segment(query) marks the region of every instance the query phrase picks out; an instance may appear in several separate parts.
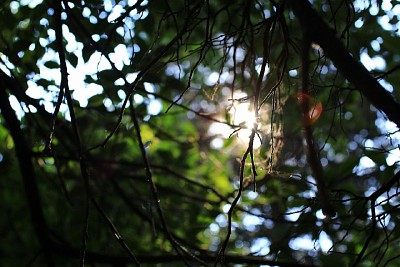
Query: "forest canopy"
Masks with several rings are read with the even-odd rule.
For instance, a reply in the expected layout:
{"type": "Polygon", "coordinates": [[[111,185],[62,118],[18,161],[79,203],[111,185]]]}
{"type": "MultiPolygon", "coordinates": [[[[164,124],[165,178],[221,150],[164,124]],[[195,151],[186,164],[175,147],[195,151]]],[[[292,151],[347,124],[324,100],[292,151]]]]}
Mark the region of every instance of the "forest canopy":
{"type": "Polygon", "coordinates": [[[233,1],[63,0],[5,0],[0,5],[0,228],[1,232],[0,257],[3,266],[384,266],[399,266],[400,146],[400,90],[399,71],[400,67],[399,34],[400,3],[396,1],[340,0],[237,0],[233,1]]]}

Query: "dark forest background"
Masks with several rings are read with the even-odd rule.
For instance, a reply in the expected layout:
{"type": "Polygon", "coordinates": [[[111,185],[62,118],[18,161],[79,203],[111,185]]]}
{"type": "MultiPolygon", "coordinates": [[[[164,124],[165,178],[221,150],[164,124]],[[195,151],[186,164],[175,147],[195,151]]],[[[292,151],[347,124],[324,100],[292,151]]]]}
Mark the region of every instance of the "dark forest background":
{"type": "Polygon", "coordinates": [[[125,0],[58,0],[6,1],[0,3],[0,266],[342,266],[399,266],[399,169],[400,81],[399,23],[400,5],[397,1],[337,0],[308,1],[304,0],[169,1],[125,0]]]}

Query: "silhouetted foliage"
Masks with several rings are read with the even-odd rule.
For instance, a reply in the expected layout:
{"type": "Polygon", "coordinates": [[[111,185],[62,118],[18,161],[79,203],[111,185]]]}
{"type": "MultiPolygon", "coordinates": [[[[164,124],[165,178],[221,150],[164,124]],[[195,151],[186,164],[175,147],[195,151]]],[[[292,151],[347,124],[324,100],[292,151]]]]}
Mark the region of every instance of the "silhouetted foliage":
{"type": "Polygon", "coordinates": [[[5,0],[0,5],[1,22],[0,41],[0,225],[1,232],[0,257],[2,266],[282,266],[396,266],[400,264],[399,243],[399,134],[400,116],[398,71],[400,59],[398,35],[400,4],[394,1],[340,0],[307,1],[303,0],[228,1],[66,0],[5,0]]]}

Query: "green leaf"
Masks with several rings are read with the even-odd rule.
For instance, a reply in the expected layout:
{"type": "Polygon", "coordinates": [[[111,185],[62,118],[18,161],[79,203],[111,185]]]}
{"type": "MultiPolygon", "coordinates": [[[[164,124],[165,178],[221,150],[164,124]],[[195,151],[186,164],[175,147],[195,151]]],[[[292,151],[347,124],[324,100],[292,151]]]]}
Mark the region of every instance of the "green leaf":
{"type": "Polygon", "coordinates": [[[60,67],[59,63],[52,61],[48,61],[44,63],[44,67],[45,65],[46,67],[51,69],[55,69],[60,67]]]}
{"type": "Polygon", "coordinates": [[[76,67],[78,63],[78,58],[75,54],[71,53],[69,53],[68,56],[68,60],[70,64],[74,67],[76,67]]]}

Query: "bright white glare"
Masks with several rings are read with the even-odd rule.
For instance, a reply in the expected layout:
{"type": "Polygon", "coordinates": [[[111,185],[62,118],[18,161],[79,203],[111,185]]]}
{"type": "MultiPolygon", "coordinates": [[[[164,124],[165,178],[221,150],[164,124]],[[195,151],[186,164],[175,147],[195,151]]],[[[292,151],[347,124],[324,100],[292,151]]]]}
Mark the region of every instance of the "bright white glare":
{"type": "Polygon", "coordinates": [[[138,18],[144,19],[149,15],[149,11],[147,9],[145,10],[144,11],[139,14],[141,15],[137,15],[138,17],[134,19],[140,19],[138,18]]]}
{"type": "Polygon", "coordinates": [[[96,34],[93,34],[91,37],[93,41],[98,42],[100,39],[100,35],[96,34]]]}
{"type": "Polygon", "coordinates": [[[355,9],[358,11],[360,10],[364,10],[368,8],[369,6],[369,1],[359,0],[355,0],[353,4],[355,9]]]}
{"type": "Polygon", "coordinates": [[[21,107],[21,106],[17,98],[13,95],[12,94],[9,98],[9,101],[12,108],[14,109],[19,120],[21,120],[22,117],[25,113],[21,107]]]}
{"type": "Polygon", "coordinates": [[[256,238],[250,248],[251,253],[257,256],[267,255],[270,251],[270,247],[271,243],[267,238],[256,238]]]}
{"type": "MultiPolygon", "coordinates": [[[[88,103],[88,99],[94,95],[102,93],[103,89],[100,85],[94,84],[85,84],[84,82],[85,74],[94,74],[100,71],[111,68],[111,65],[107,61],[99,52],[95,52],[90,58],[89,61],[84,64],[81,56],[81,52],[77,52],[78,62],[76,68],[67,63],[67,66],[69,75],[68,78],[70,90],[73,90],[73,95],[74,99],[78,100],[81,106],[85,107],[88,103]]],[[[50,69],[44,66],[44,62],[51,60],[57,62],[59,62],[58,56],[54,50],[48,48],[47,52],[38,63],[41,78],[48,80],[54,80],[58,86],[61,78],[60,69],[50,69]]],[[[39,87],[33,86],[32,84],[28,84],[28,95],[34,98],[43,97],[44,91],[39,87]]],[[[72,36],[68,43],[79,48],[80,44],[76,43],[72,36]]],[[[45,104],[45,108],[49,111],[53,109],[52,104],[45,104]]],[[[52,102],[52,98],[47,100],[52,102]]],[[[58,90],[57,86],[55,89],[58,90]]]]}
{"type": "Polygon", "coordinates": [[[258,193],[253,191],[249,191],[246,195],[249,199],[253,200],[257,198],[258,197],[258,193]]]}
{"type": "MultiPolygon", "coordinates": [[[[262,65],[263,64],[257,64],[256,67],[256,71],[258,74],[259,75],[261,71],[262,65]]],[[[269,73],[270,69],[268,65],[265,67],[264,77],[265,76],[269,73]]]]}
{"type": "Polygon", "coordinates": [[[105,11],[108,12],[110,12],[112,10],[113,6],[113,4],[111,0],[104,0],[103,6],[105,11]]]}
{"type": "Polygon", "coordinates": [[[359,165],[365,168],[372,168],[376,166],[376,165],[369,157],[365,156],[364,156],[362,157],[361,157],[359,165]]]}
{"type": "Polygon", "coordinates": [[[310,250],[314,249],[314,243],[311,237],[311,235],[302,235],[302,236],[291,239],[289,243],[289,247],[294,250],[310,250]]]}
{"type": "Polygon", "coordinates": [[[141,51],[140,46],[136,44],[133,44],[133,52],[136,53],[140,51],[141,51]]]}
{"type": "Polygon", "coordinates": [[[329,236],[323,231],[322,231],[319,236],[319,239],[318,239],[321,251],[323,251],[325,253],[329,252],[333,245],[333,243],[329,236]]]}
{"type": "Polygon", "coordinates": [[[263,11],[265,18],[269,18],[271,15],[271,11],[268,9],[264,9],[263,11]]]}
{"type": "MultiPolygon", "coordinates": [[[[388,215],[384,216],[380,216],[380,222],[378,225],[378,227],[382,228],[382,223],[385,227],[386,226],[389,224],[391,218],[389,213],[388,215]]],[[[375,214],[381,214],[385,212],[382,206],[383,205],[376,205],[375,208],[375,214]]],[[[384,202],[387,198],[386,196],[382,196],[378,198],[376,202],[378,203],[383,202],[384,204],[384,202]]],[[[370,209],[368,209],[368,215],[371,216],[372,216],[372,213],[370,209]]]]}
{"type": "Polygon", "coordinates": [[[105,98],[103,101],[103,103],[107,110],[111,112],[115,110],[115,108],[111,99],[109,98],[105,98]]]}
{"type": "Polygon", "coordinates": [[[155,87],[152,83],[144,82],[143,84],[146,91],[152,93],[156,92],[155,91],[155,87]]]}
{"type": "Polygon", "coordinates": [[[381,84],[383,88],[384,87],[388,92],[392,93],[394,89],[393,86],[384,80],[379,80],[380,86],[381,84]]]}
{"type": "Polygon", "coordinates": [[[220,149],[222,148],[224,144],[224,140],[221,138],[214,138],[210,143],[211,148],[216,149],[220,149]]]}
{"type": "Polygon", "coordinates": [[[303,210],[304,206],[300,206],[302,207],[296,207],[288,209],[289,210],[285,213],[289,213],[291,214],[286,214],[285,217],[286,220],[293,222],[297,221],[300,216],[302,212],[301,211],[303,210]]]}
{"type": "Polygon", "coordinates": [[[361,176],[370,173],[376,167],[376,163],[366,156],[362,156],[360,159],[359,164],[353,169],[353,173],[355,173],[359,176],[361,176]]]}
{"type": "Polygon", "coordinates": [[[11,12],[12,14],[16,14],[17,13],[20,6],[21,5],[17,2],[15,1],[11,1],[13,2],[10,2],[10,6],[11,12]]]}
{"type": "Polygon", "coordinates": [[[140,104],[143,103],[144,99],[143,96],[139,95],[140,94],[135,94],[134,96],[134,100],[136,104],[140,104]]]}
{"type": "Polygon", "coordinates": [[[137,2],[137,0],[128,0],[128,6],[132,6],[136,4],[137,2]]]}
{"type": "Polygon", "coordinates": [[[245,92],[235,91],[233,97],[234,100],[232,108],[230,108],[229,112],[231,116],[233,125],[242,125],[248,129],[252,129],[255,122],[256,122],[256,118],[254,117],[254,113],[251,109],[249,100],[248,100],[244,102],[239,101],[235,101],[235,99],[244,99],[248,96],[245,92]]]}
{"type": "Polygon", "coordinates": [[[249,215],[245,215],[242,219],[242,221],[244,228],[248,231],[254,231],[256,230],[256,226],[259,225],[263,224],[264,220],[261,218],[257,216],[251,215],[247,214],[249,215]]]}
{"type": "Polygon", "coordinates": [[[87,106],[88,102],[88,98],[89,98],[95,95],[100,94],[103,92],[103,88],[100,85],[92,83],[85,86],[87,87],[83,90],[75,90],[73,94],[74,99],[77,99],[82,107],[83,107],[87,106]]]}
{"type": "Polygon", "coordinates": [[[211,223],[209,227],[211,232],[215,234],[216,234],[218,233],[220,228],[219,227],[216,223],[211,223]]]}
{"type": "Polygon", "coordinates": [[[117,69],[120,70],[122,69],[124,65],[129,65],[130,63],[130,59],[129,54],[125,45],[121,44],[118,44],[114,49],[114,53],[109,54],[109,56],[111,60],[114,64],[117,69]]]}
{"type": "MultiPolygon", "coordinates": [[[[44,107],[46,111],[52,113],[54,111],[54,107],[52,103],[47,101],[45,102],[44,103],[44,107]]],[[[61,110],[61,109],[60,107],[60,111],[63,111],[65,110],[61,110]]]]}
{"type": "Polygon", "coordinates": [[[326,217],[323,213],[321,209],[319,209],[316,213],[316,217],[321,220],[324,220],[326,217]]]}
{"type": "Polygon", "coordinates": [[[138,73],[130,73],[126,75],[126,79],[129,83],[133,83],[137,77],[138,73]]]}
{"type": "Polygon", "coordinates": [[[43,2],[42,0],[21,0],[20,3],[23,7],[24,6],[28,5],[31,9],[35,8],[35,7],[43,2]]]}
{"type": "Polygon", "coordinates": [[[374,58],[369,57],[369,56],[366,52],[362,52],[360,56],[360,59],[362,63],[368,71],[375,69],[380,70],[384,70],[386,67],[386,62],[382,57],[378,56],[372,57],[374,58]]]}
{"type": "Polygon", "coordinates": [[[43,38],[39,38],[39,44],[43,47],[48,47],[46,46],[50,43],[49,42],[47,39],[43,38]]]}
{"type": "Polygon", "coordinates": [[[399,129],[395,123],[391,121],[387,120],[384,123],[384,127],[386,131],[391,132],[397,132],[399,129]]]}
{"type": "Polygon", "coordinates": [[[119,86],[123,86],[125,83],[123,79],[121,78],[117,79],[114,83],[114,85],[119,86]]]}
{"type": "Polygon", "coordinates": [[[383,58],[379,56],[376,56],[372,58],[373,61],[375,65],[375,69],[381,70],[385,70],[386,68],[386,62],[384,58],[383,60],[383,58]]]}
{"type": "Polygon", "coordinates": [[[373,40],[372,42],[371,40],[371,46],[372,48],[375,52],[379,52],[381,48],[380,45],[380,44],[377,40],[373,40]]]}
{"type": "MultiPolygon", "coordinates": [[[[400,138],[400,133],[398,130],[397,125],[390,121],[385,121],[383,124],[383,129],[384,129],[388,132],[394,133],[392,134],[391,135],[391,139],[396,141],[399,142],[400,138]]],[[[400,149],[398,148],[392,150],[387,154],[386,163],[390,166],[391,166],[400,162],[400,149]]]]}
{"type": "Polygon", "coordinates": [[[397,4],[397,6],[396,4],[392,10],[393,14],[397,16],[400,15],[400,5],[397,4]]]}
{"type": "Polygon", "coordinates": [[[298,72],[296,71],[298,70],[291,70],[290,69],[289,74],[291,77],[296,77],[298,72]]]}
{"type": "Polygon", "coordinates": [[[227,225],[227,220],[225,215],[221,214],[219,214],[216,218],[215,220],[221,228],[222,227],[226,227],[227,225]]]}
{"type": "Polygon", "coordinates": [[[86,63],[84,67],[86,73],[89,74],[94,74],[103,70],[110,69],[111,69],[111,65],[104,56],[101,55],[101,53],[96,51],[97,52],[94,52],[86,63]]]}
{"type": "Polygon", "coordinates": [[[42,86],[37,86],[34,82],[29,80],[27,83],[28,84],[28,88],[26,92],[26,94],[30,97],[35,99],[39,99],[43,97],[43,95],[46,93],[42,86]]]}
{"type": "Polygon", "coordinates": [[[27,106],[23,103],[22,103],[22,107],[25,113],[36,113],[37,111],[37,110],[34,106],[30,105],[27,106]]]}
{"type": "Polygon", "coordinates": [[[362,54],[361,52],[360,59],[362,63],[365,67],[366,69],[370,71],[371,70],[374,68],[374,64],[372,59],[369,57],[367,53],[363,52],[362,54]]]}
{"type": "MultiPolygon", "coordinates": [[[[150,100],[147,105],[147,111],[149,115],[156,115],[160,113],[162,109],[162,104],[160,100],[156,99],[154,95],[148,95],[148,97],[150,100]]],[[[143,84],[146,91],[152,93],[154,93],[156,89],[156,88],[153,83],[144,82],[143,84]]]]}
{"type": "MultiPolygon", "coordinates": [[[[364,196],[368,198],[374,193],[376,193],[374,192],[378,189],[374,186],[372,186],[368,188],[368,190],[364,192],[364,196]]],[[[368,213],[370,213],[370,210],[368,210],[368,213]]]]}
{"type": "MultiPolygon", "coordinates": [[[[235,52],[236,62],[242,62],[245,58],[245,50],[239,47],[237,48],[236,48],[235,52]]],[[[234,54],[233,51],[231,52],[233,57],[234,54]]]]}
{"type": "Polygon", "coordinates": [[[121,15],[125,10],[122,6],[117,4],[113,7],[111,7],[111,12],[108,18],[108,22],[112,22],[117,19],[117,18],[121,16],[121,15]]]}
{"type": "Polygon", "coordinates": [[[388,154],[386,160],[387,165],[390,166],[391,166],[400,162],[400,149],[396,149],[391,151],[388,154]]]}
{"type": "Polygon", "coordinates": [[[369,139],[367,139],[366,141],[365,139],[364,146],[364,147],[369,148],[373,148],[374,147],[374,143],[373,140],[369,139]]]}
{"type": "Polygon", "coordinates": [[[396,30],[395,28],[396,27],[391,24],[390,25],[390,20],[391,20],[388,15],[383,15],[385,16],[382,16],[378,18],[378,22],[383,29],[387,31],[396,30]]]}
{"type": "Polygon", "coordinates": [[[214,86],[218,81],[219,77],[219,73],[215,72],[213,72],[207,77],[209,78],[207,78],[205,83],[209,86],[214,86]]]}
{"type": "MultiPolygon", "coordinates": [[[[400,163],[400,150],[398,146],[400,142],[400,133],[399,129],[396,124],[386,119],[381,113],[377,113],[378,118],[374,121],[376,126],[380,131],[380,132],[385,134],[389,133],[390,137],[390,143],[392,144],[393,148],[387,153],[386,162],[389,166],[400,163]]],[[[365,143],[365,147],[367,147],[367,141],[369,147],[372,147],[374,144],[372,140],[368,139],[365,143]]],[[[384,88],[388,89],[385,85],[384,88]]]]}
{"type": "Polygon", "coordinates": [[[118,90],[117,93],[121,100],[124,100],[126,97],[126,93],[122,90],[118,90]]]}
{"type": "Polygon", "coordinates": [[[156,115],[160,113],[162,109],[162,102],[157,99],[151,99],[148,105],[147,106],[147,111],[149,115],[156,115]]]}
{"type": "MultiPolygon", "coordinates": [[[[238,99],[244,99],[248,96],[246,93],[239,91],[235,91],[233,97],[234,101],[230,100],[229,101],[228,105],[233,104],[228,111],[230,115],[231,119],[230,123],[234,125],[241,126],[241,129],[235,133],[241,143],[248,145],[253,126],[257,121],[252,110],[249,101],[235,101],[238,99]]],[[[231,127],[225,124],[216,122],[211,124],[208,131],[210,135],[219,135],[224,138],[228,138],[234,131],[231,127]]],[[[261,142],[257,135],[254,139],[253,146],[256,149],[260,147],[261,142]]]]}
{"type": "Polygon", "coordinates": [[[171,76],[172,76],[177,79],[180,79],[184,77],[185,73],[182,67],[182,66],[179,65],[174,63],[168,63],[165,71],[166,75],[171,76]]]}
{"type": "Polygon", "coordinates": [[[86,18],[87,18],[91,15],[91,11],[88,7],[84,7],[82,11],[82,15],[86,18]]]}
{"type": "Polygon", "coordinates": [[[231,207],[231,205],[229,204],[225,204],[222,209],[224,213],[228,213],[228,212],[231,207]]]}
{"type": "Polygon", "coordinates": [[[361,28],[364,24],[364,20],[362,18],[358,18],[360,19],[356,20],[354,24],[356,28],[361,28]]]}
{"type": "Polygon", "coordinates": [[[9,70],[10,69],[14,69],[15,67],[10,61],[9,63],[8,57],[3,54],[0,53],[0,59],[2,60],[0,64],[0,69],[5,73],[10,76],[11,74],[9,70]],[[5,65],[1,64],[4,63],[5,65]]]}
{"type": "Polygon", "coordinates": [[[224,138],[229,138],[229,137],[232,132],[233,131],[231,127],[225,124],[221,123],[212,123],[209,128],[207,132],[211,135],[220,135],[224,138]]]}
{"type": "MultiPolygon", "coordinates": [[[[75,36],[69,30],[68,26],[64,24],[62,27],[63,37],[67,40],[66,51],[71,53],[78,49],[82,49],[84,44],[76,42],[75,36]]],[[[55,36],[55,33],[54,34],[55,36]]]]}
{"type": "Polygon", "coordinates": [[[379,12],[379,7],[377,5],[373,4],[370,8],[369,11],[372,16],[376,16],[379,12]]]}

